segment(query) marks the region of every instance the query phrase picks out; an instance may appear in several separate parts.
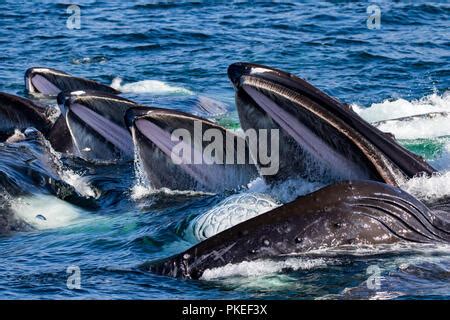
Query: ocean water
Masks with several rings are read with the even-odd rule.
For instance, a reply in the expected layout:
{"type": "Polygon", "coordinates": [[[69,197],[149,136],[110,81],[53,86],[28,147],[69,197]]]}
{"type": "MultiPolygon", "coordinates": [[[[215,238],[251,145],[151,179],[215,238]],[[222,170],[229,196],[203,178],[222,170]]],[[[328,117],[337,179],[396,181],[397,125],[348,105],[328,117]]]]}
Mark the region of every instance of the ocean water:
{"type": "MultiPolygon", "coordinates": [[[[450,112],[450,7],[448,2],[404,2],[376,1],[381,10],[381,29],[369,29],[366,23],[368,2],[266,1],[91,1],[7,1],[0,1],[0,91],[26,96],[23,78],[25,69],[34,66],[53,67],[78,76],[90,78],[120,88],[126,97],[149,105],[190,110],[196,98],[213,99],[227,111],[217,121],[235,129],[239,126],[234,105],[234,91],[227,78],[226,69],[231,62],[246,61],[267,64],[299,75],[330,94],[349,104],[368,121],[375,122],[431,112],[450,112]],[[69,29],[67,9],[72,2],[80,6],[80,29],[69,29]]],[[[443,299],[450,299],[450,246],[402,246],[383,248],[355,248],[341,252],[318,252],[279,261],[259,261],[227,266],[218,270],[208,270],[201,281],[178,280],[143,272],[138,268],[141,264],[178,253],[198,242],[203,234],[218,228],[208,216],[231,214],[237,206],[249,216],[257,214],[321,187],[301,181],[287,181],[282,186],[271,187],[258,180],[238,194],[206,194],[168,190],[150,190],[139,184],[139,174],[131,164],[116,166],[87,164],[73,159],[58,158],[64,180],[85,196],[98,196],[100,207],[87,209],[69,204],[49,194],[46,189],[24,178],[22,171],[27,166],[23,148],[11,148],[0,144],[0,172],[19,184],[25,194],[12,198],[2,195],[20,217],[34,227],[31,231],[0,237],[0,298],[62,299],[189,299],[247,298],[304,299],[443,299]],[[72,290],[66,284],[74,266],[81,271],[81,290],[72,290]],[[380,274],[379,286],[375,288],[367,285],[374,270],[380,274]],[[255,199],[264,205],[255,208],[255,199]]],[[[384,123],[380,128],[394,134],[404,146],[428,159],[441,173],[431,178],[417,177],[405,182],[402,188],[424,200],[431,201],[450,195],[450,130],[448,115],[436,118],[384,123]]],[[[24,146],[38,152],[34,145],[24,146]]]]}

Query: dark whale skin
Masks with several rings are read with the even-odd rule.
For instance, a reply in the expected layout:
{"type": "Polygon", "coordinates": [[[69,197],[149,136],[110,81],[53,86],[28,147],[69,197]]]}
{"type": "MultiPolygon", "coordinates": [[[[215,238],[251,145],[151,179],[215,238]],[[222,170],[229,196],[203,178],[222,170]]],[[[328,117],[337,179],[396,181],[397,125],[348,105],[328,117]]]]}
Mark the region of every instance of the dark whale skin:
{"type": "MultiPolygon", "coordinates": [[[[138,153],[141,165],[146,176],[152,187],[157,188],[167,187],[173,190],[191,190],[213,192],[235,189],[247,184],[258,176],[256,166],[248,160],[240,165],[237,160],[237,148],[238,142],[243,145],[245,154],[250,155],[248,146],[245,140],[215,123],[204,118],[178,111],[153,108],[137,107],[128,109],[125,118],[133,135],[133,139],[138,153]],[[210,129],[214,129],[221,133],[222,137],[233,139],[235,145],[229,146],[224,143],[222,153],[225,159],[228,154],[233,155],[233,163],[214,163],[210,164],[200,163],[175,164],[171,158],[171,151],[177,142],[171,141],[171,134],[177,129],[183,129],[192,134],[195,130],[195,124],[201,124],[202,129],[201,134],[210,129]]],[[[209,142],[202,141],[202,147],[206,146],[209,142]]]]}
{"type": "Polygon", "coordinates": [[[65,72],[51,68],[41,67],[33,67],[26,70],[24,78],[26,87],[29,93],[38,93],[55,96],[59,93],[65,91],[92,90],[112,94],[119,94],[119,91],[107,85],[99,83],[95,81],[73,76],[65,72]],[[44,89],[39,90],[36,86],[39,82],[44,89]]]}
{"type": "Polygon", "coordinates": [[[398,243],[450,243],[449,213],[431,210],[416,198],[396,187],[373,181],[348,181],[329,186],[261,215],[244,222],[222,232],[198,244],[182,253],[165,260],[144,265],[145,269],[162,275],[194,279],[199,279],[206,269],[218,268],[228,264],[267,258],[275,258],[287,255],[305,253],[312,250],[345,246],[393,244],[398,243]]]}
{"type": "Polygon", "coordinates": [[[23,130],[29,127],[33,127],[44,133],[49,132],[52,123],[45,117],[45,109],[30,100],[21,97],[6,93],[0,92],[0,142],[5,140],[14,133],[15,129],[23,130]]]}
{"type": "Polygon", "coordinates": [[[437,171],[421,158],[402,147],[389,135],[380,131],[360,117],[346,105],[324,93],[304,80],[286,72],[262,65],[247,63],[235,63],[229,66],[228,75],[236,90],[236,102],[242,129],[281,129],[280,160],[280,174],[275,177],[267,177],[271,180],[281,180],[298,175],[305,179],[315,180],[318,169],[325,168],[325,173],[335,177],[334,181],[367,179],[380,181],[396,186],[404,179],[423,174],[430,175],[437,171]],[[308,142],[312,141],[311,137],[316,137],[316,142],[312,142],[313,146],[320,144],[318,155],[308,149],[308,142]],[[339,163],[328,160],[334,157],[340,159],[339,163]],[[346,166],[352,170],[342,169],[346,166]]]}

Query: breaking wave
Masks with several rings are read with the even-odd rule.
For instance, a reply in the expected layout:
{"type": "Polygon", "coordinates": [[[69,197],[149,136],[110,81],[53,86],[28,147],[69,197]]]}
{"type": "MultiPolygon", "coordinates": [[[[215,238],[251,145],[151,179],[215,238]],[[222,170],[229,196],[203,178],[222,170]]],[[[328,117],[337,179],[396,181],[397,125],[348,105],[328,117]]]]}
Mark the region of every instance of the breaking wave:
{"type": "Polygon", "coordinates": [[[394,100],[386,100],[380,103],[374,103],[368,108],[359,106],[355,104],[352,105],[353,110],[356,112],[367,121],[372,122],[380,121],[389,119],[393,119],[434,112],[450,112],[450,92],[447,91],[441,95],[435,93],[426,96],[418,100],[409,101],[401,98],[394,100]]]}
{"type": "Polygon", "coordinates": [[[450,171],[445,171],[447,172],[439,173],[431,177],[421,176],[412,178],[404,183],[400,187],[404,190],[422,200],[428,200],[430,201],[440,199],[450,195],[450,171]]]}

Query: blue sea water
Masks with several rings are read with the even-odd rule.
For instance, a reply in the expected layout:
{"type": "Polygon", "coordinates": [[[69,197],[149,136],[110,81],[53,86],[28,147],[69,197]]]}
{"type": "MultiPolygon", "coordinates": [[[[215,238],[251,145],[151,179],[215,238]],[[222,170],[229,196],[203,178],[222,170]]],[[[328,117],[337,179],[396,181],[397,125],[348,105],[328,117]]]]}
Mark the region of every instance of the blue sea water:
{"type": "MultiPolygon", "coordinates": [[[[266,64],[297,74],[332,95],[349,104],[370,122],[434,111],[450,111],[450,6],[447,1],[374,2],[381,10],[380,29],[369,29],[367,23],[369,2],[321,1],[75,1],[7,1],[0,1],[0,91],[26,96],[23,78],[25,69],[34,66],[50,67],[119,87],[126,97],[149,105],[190,110],[195,97],[208,97],[226,105],[227,113],[219,120],[233,128],[238,125],[233,89],[226,75],[227,66],[233,62],[244,61],[266,64]],[[71,15],[67,10],[72,3],[80,6],[80,29],[69,29],[66,22],[71,15]]],[[[197,241],[187,235],[191,221],[211,209],[218,207],[230,194],[216,195],[145,190],[138,185],[133,165],[80,167],[76,164],[66,171],[67,180],[87,194],[101,190],[101,208],[94,210],[83,210],[38,192],[15,200],[20,212],[28,218],[42,213],[48,220],[35,222],[37,230],[0,237],[0,298],[63,299],[107,298],[128,299],[194,299],[243,298],[310,299],[323,298],[450,299],[450,248],[445,246],[396,248],[388,250],[359,248],[353,252],[293,258],[283,262],[269,261],[233,266],[211,272],[201,281],[190,281],[167,278],[143,272],[138,268],[142,263],[170,256],[191,246],[197,241]],[[81,290],[70,290],[67,285],[69,266],[78,266],[81,272],[81,290]],[[374,290],[366,285],[369,266],[376,266],[381,274],[380,286],[374,290]]],[[[390,129],[405,146],[427,158],[442,170],[442,175],[431,179],[419,178],[406,182],[404,188],[421,199],[428,200],[450,195],[450,128],[432,122],[400,125],[390,129]]],[[[296,181],[274,190],[261,189],[258,182],[250,190],[268,194],[281,204],[316,187],[296,181]]],[[[0,145],[1,151],[13,156],[15,151],[0,145]]]]}

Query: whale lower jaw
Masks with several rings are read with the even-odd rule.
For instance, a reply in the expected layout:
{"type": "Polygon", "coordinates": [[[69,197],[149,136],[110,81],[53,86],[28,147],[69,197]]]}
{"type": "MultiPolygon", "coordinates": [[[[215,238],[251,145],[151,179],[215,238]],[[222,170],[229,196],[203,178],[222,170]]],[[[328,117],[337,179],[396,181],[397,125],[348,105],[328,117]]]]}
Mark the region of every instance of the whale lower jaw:
{"type": "Polygon", "coordinates": [[[103,161],[131,160],[133,153],[133,143],[129,132],[124,128],[94,112],[82,105],[77,104],[73,104],[65,117],[74,144],[78,155],[86,160],[103,161]]]}
{"type": "Polygon", "coordinates": [[[237,225],[220,233],[177,255],[165,260],[142,266],[147,270],[160,274],[169,276],[196,279],[200,278],[205,270],[242,262],[283,257],[287,255],[303,254],[313,250],[363,245],[374,245],[402,243],[450,243],[450,230],[444,221],[449,221],[450,215],[438,215],[412,196],[398,188],[374,181],[350,181],[335,184],[327,187],[237,225]]]}
{"type": "Polygon", "coordinates": [[[313,181],[329,182],[353,179],[366,179],[384,181],[394,185],[402,178],[402,173],[381,153],[363,137],[350,129],[343,123],[329,115],[319,106],[312,101],[282,87],[257,79],[246,77],[243,81],[241,89],[237,94],[236,100],[241,122],[244,129],[254,128],[256,129],[280,129],[280,166],[281,170],[278,176],[266,178],[278,180],[296,176],[313,181]],[[297,106],[302,102],[302,107],[297,106]]]}
{"type": "Polygon", "coordinates": [[[38,74],[37,74],[27,79],[27,88],[30,93],[39,93],[52,96],[55,96],[61,92],[61,89],[57,87],[43,76],[38,74]]]}
{"type": "Polygon", "coordinates": [[[63,92],[58,95],[58,101],[61,111],[61,117],[55,125],[54,132],[52,131],[51,138],[57,138],[58,132],[65,131],[69,134],[70,141],[63,145],[64,148],[70,147],[75,154],[87,160],[107,162],[126,161],[133,159],[134,151],[133,141],[124,120],[124,116],[127,109],[137,105],[133,102],[128,100],[114,95],[93,91],[76,91],[74,92],[63,92]]]}
{"type": "Polygon", "coordinates": [[[249,155],[248,148],[244,140],[216,124],[204,119],[181,112],[169,110],[136,108],[128,111],[128,123],[133,135],[134,143],[136,147],[138,159],[149,184],[154,188],[158,189],[164,187],[174,190],[190,190],[210,192],[216,192],[235,189],[244,186],[257,177],[256,167],[248,160],[242,164],[237,163],[238,152],[235,148],[239,143],[244,147],[244,153],[249,155]],[[221,162],[203,152],[207,144],[204,140],[198,143],[186,143],[176,140],[172,134],[177,130],[183,130],[190,135],[194,142],[196,124],[201,127],[198,132],[201,137],[209,129],[214,129],[223,137],[229,137],[234,143],[234,147],[222,143],[217,151],[223,155],[221,162]],[[232,163],[227,164],[225,160],[230,154],[233,159],[232,163]],[[177,146],[183,146],[183,150],[179,152],[175,151],[177,146]],[[189,159],[183,158],[186,154],[190,154],[189,159]]]}

